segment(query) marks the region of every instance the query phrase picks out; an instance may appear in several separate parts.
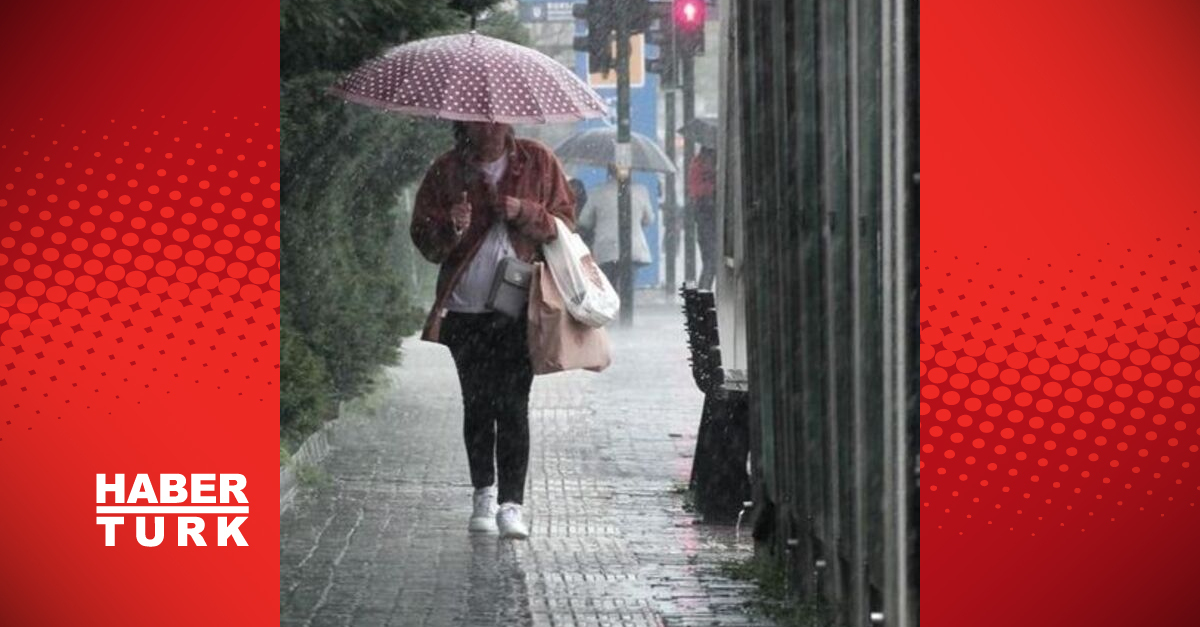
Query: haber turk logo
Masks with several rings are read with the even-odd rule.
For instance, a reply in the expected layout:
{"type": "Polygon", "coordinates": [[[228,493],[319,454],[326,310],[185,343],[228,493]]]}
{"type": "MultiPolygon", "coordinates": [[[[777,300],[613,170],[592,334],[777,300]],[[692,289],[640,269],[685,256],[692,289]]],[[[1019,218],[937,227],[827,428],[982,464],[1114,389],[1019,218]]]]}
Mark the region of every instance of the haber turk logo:
{"type": "MultiPolygon", "coordinates": [[[[216,515],[215,539],[217,546],[228,546],[230,539],[238,546],[249,546],[240,530],[240,525],[248,519],[248,501],[243,493],[246,483],[245,475],[237,474],[158,474],[157,492],[149,474],[137,474],[127,491],[124,474],[115,474],[110,482],[106,474],[96,474],[97,525],[104,526],[105,546],[116,546],[120,532],[118,528],[126,524],[126,515],[136,516],[134,524],[137,543],[150,548],[159,545],[166,539],[165,520],[172,517],[176,524],[178,546],[207,546],[205,516],[216,515]],[[153,519],[153,533],[147,533],[147,519],[153,519]]],[[[214,535],[211,529],[207,533],[211,539],[214,535]]]]}

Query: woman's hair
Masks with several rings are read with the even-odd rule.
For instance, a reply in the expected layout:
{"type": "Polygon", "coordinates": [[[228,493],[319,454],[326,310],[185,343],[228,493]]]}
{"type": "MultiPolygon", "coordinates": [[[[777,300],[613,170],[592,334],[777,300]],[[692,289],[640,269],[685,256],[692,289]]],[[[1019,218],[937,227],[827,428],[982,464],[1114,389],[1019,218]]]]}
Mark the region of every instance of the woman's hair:
{"type": "Polygon", "coordinates": [[[462,122],[456,121],[452,123],[452,127],[455,149],[460,152],[465,150],[469,143],[469,138],[466,125],[462,122]]]}
{"type": "Polygon", "coordinates": [[[582,181],[577,178],[573,178],[568,181],[568,183],[574,194],[576,199],[576,206],[578,210],[587,204],[587,194],[586,189],[582,181]]]}

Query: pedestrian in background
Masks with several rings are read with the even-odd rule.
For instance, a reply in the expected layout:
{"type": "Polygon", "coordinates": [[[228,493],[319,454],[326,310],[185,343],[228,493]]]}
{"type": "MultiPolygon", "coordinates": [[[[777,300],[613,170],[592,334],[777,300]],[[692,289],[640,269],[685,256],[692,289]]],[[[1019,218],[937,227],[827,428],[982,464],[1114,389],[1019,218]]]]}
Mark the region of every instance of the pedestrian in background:
{"type": "MultiPolygon", "coordinates": [[[[576,201],[575,206],[577,216],[582,214],[582,210],[587,203],[588,195],[584,184],[579,178],[573,178],[568,181],[571,189],[575,196],[576,201]]],[[[589,248],[593,246],[594,234],[591,228],[586,228],[581,225],[578,230],[581,237],[589,248]]]]}
{"type": "Polygon", "coordinates": [[[719,253],[718,230],[716,204],[716,174],[717,156],[715,150],[709,147],[702,146],[697,154],[692,158],[688,168],[688,197],[696,223],[697,237],[702,267],[699,279],[699,288],[711,291],[716,276],[719,253]]]}
{"type": "Polygon", "coordinates": [[[529,537],[522,510],[529,453],[528,402],[533,375],[526,339],[527,319],[513,319],[486,306],[500,260],[513,256],[530,263],[540,256],[540,245],[556,238],[555,216],[573,228],[576,203],[561,166],[550,149],[535,141],[515,138],[511,125],[457,121],[454,126],[456,146],[433,162],[417,193],[409,234],[424,257],[440,266],[435,301],[421,338],[446,344],[454,360],[460,382],[464,409],[464,435],[472,483],[475,489],[469,531],[498,533],[507,538],[529,537]]]}
{"type": "MultiPolygon", "coordinates": [[[[592,255],[613,286],[618,286],[619,238],[618,190],[617,170],[615,166],[609,165],[609,180],[593,189],[579,217],[580,230],[589,230],[593,232],[592,255]]],[[[635,269],[651,263],[650,251],[643,229],[652,223],[653,218],[648,189],[631,181],[629,187],[631,202],[631,259],[635,269]]]]}

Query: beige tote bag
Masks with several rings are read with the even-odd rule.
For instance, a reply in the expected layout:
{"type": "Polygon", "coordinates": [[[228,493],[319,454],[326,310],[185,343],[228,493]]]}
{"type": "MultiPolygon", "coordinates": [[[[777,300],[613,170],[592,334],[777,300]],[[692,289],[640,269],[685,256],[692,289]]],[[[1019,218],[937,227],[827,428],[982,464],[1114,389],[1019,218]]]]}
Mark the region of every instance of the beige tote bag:
{"type": "Polygon", "coordinates": [[[529,296],[528,317],[528,345],[534,374],[538,375],[569,370],[582,369],[600,372],[611,363],[610,345],[606,331],[602,328],[592,328],[576,320],[569,314],[553,278],[544,263],[538,262],[534,266],[529,296]]]}

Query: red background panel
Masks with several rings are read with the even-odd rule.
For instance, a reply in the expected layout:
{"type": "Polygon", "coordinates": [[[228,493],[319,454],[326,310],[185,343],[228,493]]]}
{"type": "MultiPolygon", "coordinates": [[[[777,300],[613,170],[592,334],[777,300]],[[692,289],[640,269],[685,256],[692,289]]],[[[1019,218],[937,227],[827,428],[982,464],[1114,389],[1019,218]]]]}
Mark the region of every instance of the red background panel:
{"type": "Polygon", "coordinates": [[[1025,1],[998,3],[927,2],[922,5],[922,219],[921,232],[922,620],[929,625],[1193,624],[1185,594],[1198,583],[1200,474],[1200,317],[1200,177],[1200,44],[1200,6],[1184,1],[1128,2],[1071,0],[1051,3],[1025,1]]]}
{"type": "Polygon", "coordinates": [[[200,3],[50,1],[0,6],[0,58],[6,60],[0,104],[0,503],[0,623],[51,625],[273,624],[278,621],[277,415],[279,298],[278,3],[217,1],[200,3]],[[215,546],[216,516],[205,516],[208,547],[176,547],[175,516],[166,516],[164,544],[151,549],[137,545],[132,514],[117,531],[117,547],[104,547],[104,528],[95,523],[95,474],[126,473],[127,487],[136,473],[239,473],[246,476],[250,515],[241,528],[249,547],[215,546]]]}

